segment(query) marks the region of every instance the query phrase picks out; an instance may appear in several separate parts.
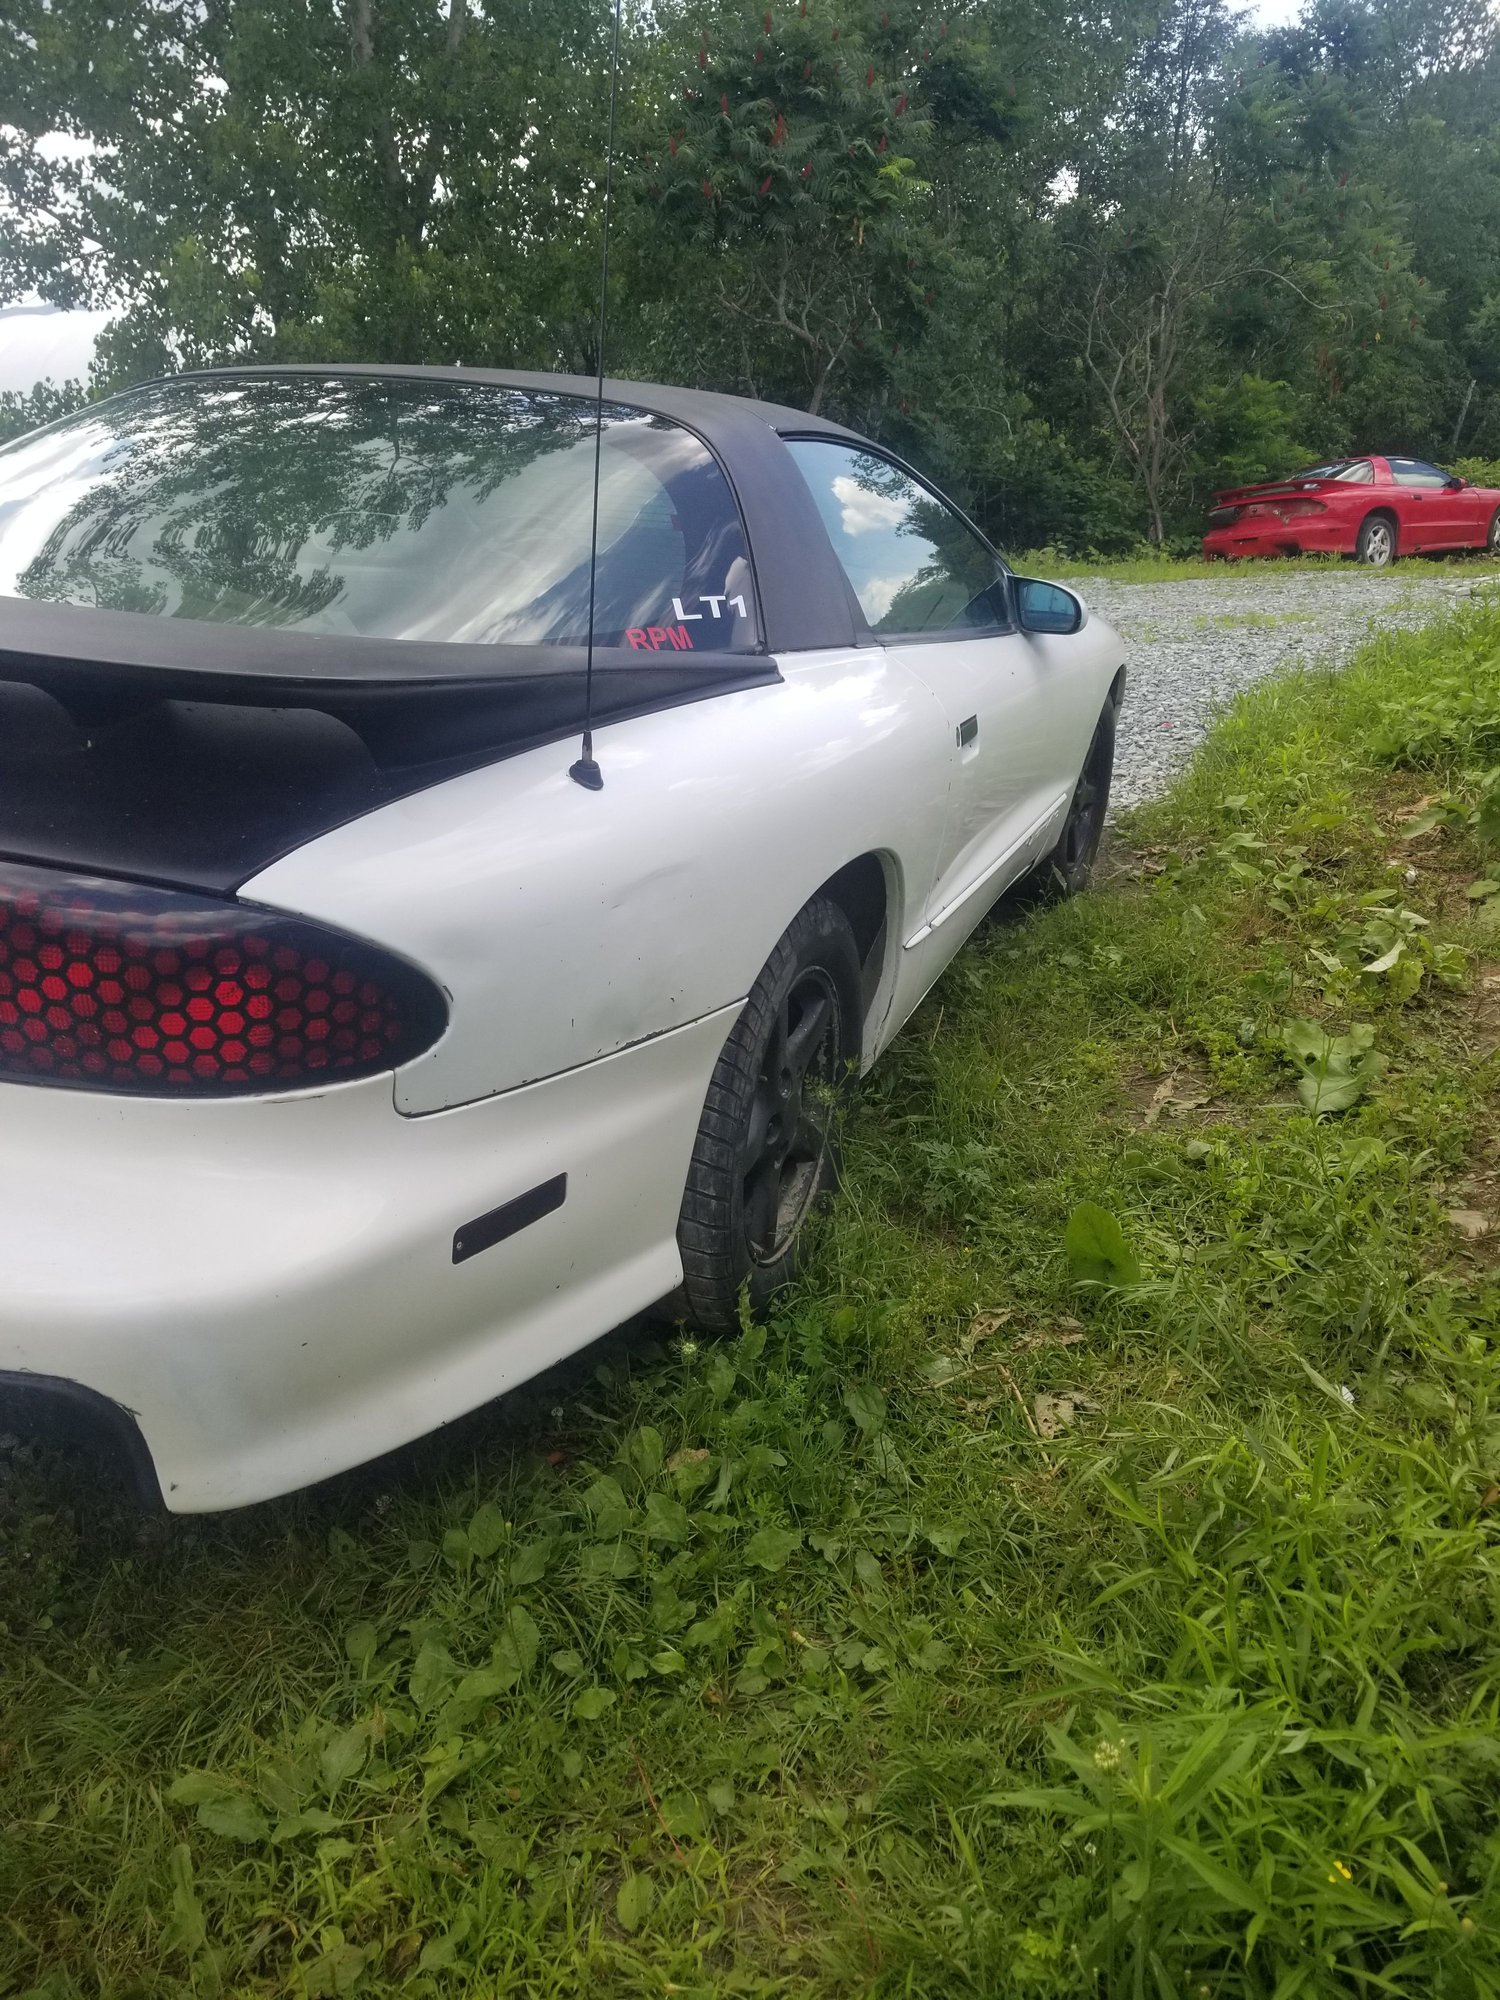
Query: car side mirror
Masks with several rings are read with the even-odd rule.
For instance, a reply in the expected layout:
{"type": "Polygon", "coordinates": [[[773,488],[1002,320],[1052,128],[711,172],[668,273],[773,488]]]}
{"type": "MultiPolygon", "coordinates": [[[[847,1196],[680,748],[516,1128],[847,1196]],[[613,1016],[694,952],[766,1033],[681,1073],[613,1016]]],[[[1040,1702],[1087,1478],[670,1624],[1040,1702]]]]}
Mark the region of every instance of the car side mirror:
{"type": "Polygon", "coordinates": [[[1456,475],[1449,475],[1445,482],[1445,488],[1449,491],[1455,491],[1462,490],[1467,483],[1463,478],[1456,475]]]}
{"type": "Polygon", "coordinates": [[[1082,601],[1072,593],[1058,585],[1043,580],[1013,578],[1017,621],[1023,632],[1066,635],[1078,632],[1084,621],[1085,613],[1082,601]]]}

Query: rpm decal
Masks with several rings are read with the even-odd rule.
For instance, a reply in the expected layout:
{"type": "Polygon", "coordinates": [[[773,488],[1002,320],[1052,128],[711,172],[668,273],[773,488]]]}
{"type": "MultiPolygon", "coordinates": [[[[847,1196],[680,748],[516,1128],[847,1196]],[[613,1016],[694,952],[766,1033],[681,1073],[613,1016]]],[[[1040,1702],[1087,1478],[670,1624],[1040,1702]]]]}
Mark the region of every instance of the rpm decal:
{"type": "Polygon", "coordinates": [[[694,642],[691,635],[683,625],[669,628],[657,626],[646,628],[626,628],[626,640],[631,649],[659,651],[665,645],[674,650],[692,650],[694,642]]]}

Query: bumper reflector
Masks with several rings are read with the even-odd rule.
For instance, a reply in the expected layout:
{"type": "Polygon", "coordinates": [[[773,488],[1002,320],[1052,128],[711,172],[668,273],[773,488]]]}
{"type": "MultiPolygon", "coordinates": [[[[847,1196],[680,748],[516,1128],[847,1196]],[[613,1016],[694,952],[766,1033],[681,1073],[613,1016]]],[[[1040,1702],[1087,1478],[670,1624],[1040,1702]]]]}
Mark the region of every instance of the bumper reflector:
{"type": "Polygon", "coordinates": [[[453,1239],[452,1257],[454,1264],[463,1262],[513,1235],[561,1207],[566,1197],[567,1175],[560,1174],[460,1227],[453,1239]]]}

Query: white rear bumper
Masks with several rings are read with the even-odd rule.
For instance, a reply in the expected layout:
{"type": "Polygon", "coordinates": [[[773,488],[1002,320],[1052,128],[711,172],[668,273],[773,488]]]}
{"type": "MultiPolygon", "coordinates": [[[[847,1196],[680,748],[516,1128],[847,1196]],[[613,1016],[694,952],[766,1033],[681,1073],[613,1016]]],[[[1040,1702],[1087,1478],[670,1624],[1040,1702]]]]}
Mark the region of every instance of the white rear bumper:
{"type": "Polygon", "coordinates": [[[291,1490],[378,1455],[483,1403],[667,1294],[681,1277],[674,1235],[691,1148],[712,1067],[739,1009],[732,1007],[625,1051],[486,1101],[415,1119],[395,1111],[390,1076],[313,1095],[193,1103],[125,1099],[32,1086],[0,1085],[0,1376],[34,1375],[76,1383],[134,1413],[169,1508],[192,1512],[235,1506],[291,1490]],[[485,1250],[454,1263],[454,1237],[467,1223],[563,1174],[568,1180],[562,1205],[485,1250]]]}

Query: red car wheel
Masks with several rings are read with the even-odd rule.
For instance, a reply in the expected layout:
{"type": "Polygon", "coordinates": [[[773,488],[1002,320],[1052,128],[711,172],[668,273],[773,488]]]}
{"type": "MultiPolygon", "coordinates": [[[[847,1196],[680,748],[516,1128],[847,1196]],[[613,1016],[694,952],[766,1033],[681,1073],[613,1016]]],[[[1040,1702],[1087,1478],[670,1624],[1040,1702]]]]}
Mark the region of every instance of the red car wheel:
{"type": "Polygon", "coordinates": [[[1383,513],[1372,513],[1362,522],[1356,545],[1356,559],[1364,565],[1378,568],[1391,566],[1396,559],[1398,546],[1396,524],[1390,515],[1383,513]]]}

